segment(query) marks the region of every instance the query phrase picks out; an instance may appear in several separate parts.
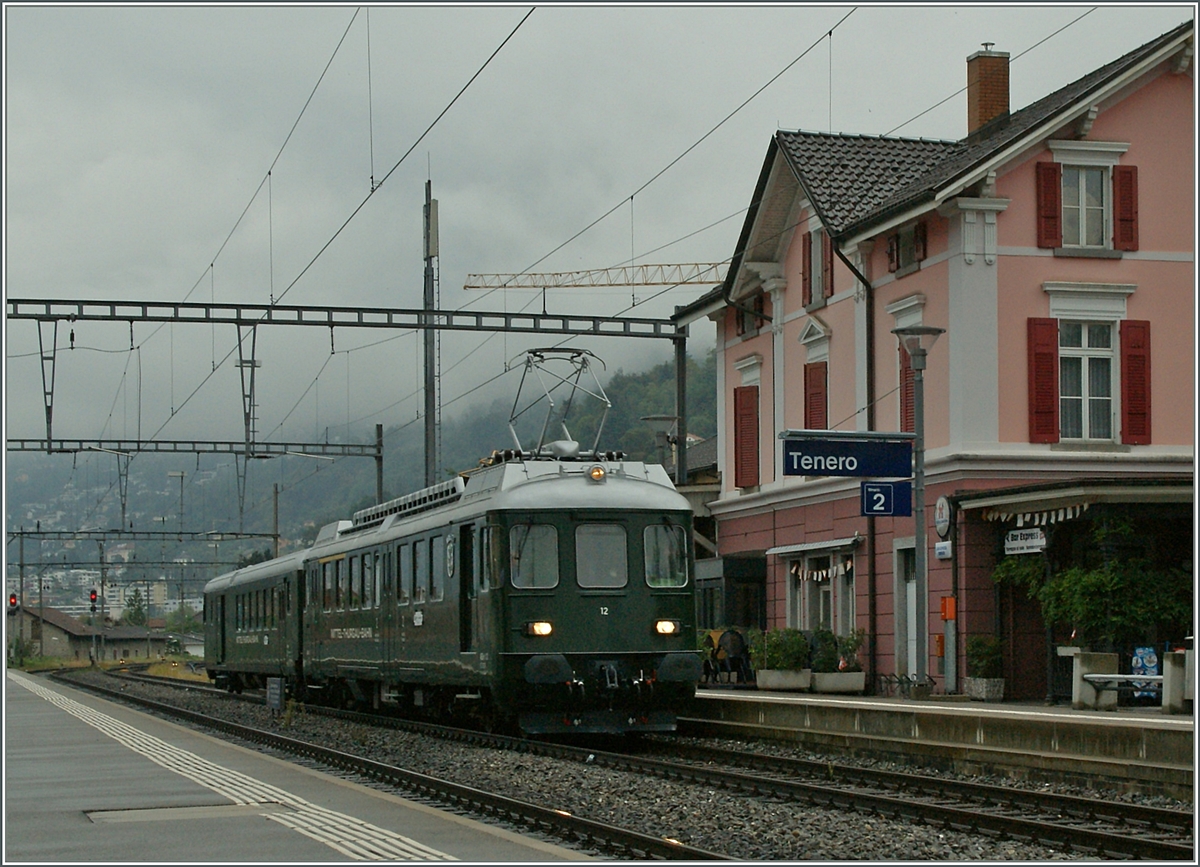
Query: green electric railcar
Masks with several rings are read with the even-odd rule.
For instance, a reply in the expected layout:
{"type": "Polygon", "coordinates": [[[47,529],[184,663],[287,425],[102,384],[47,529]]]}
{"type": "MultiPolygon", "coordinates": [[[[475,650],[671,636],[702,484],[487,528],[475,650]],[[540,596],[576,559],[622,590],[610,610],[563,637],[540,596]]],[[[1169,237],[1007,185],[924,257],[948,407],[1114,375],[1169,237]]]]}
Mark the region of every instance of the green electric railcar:
{"type": "Polygon", "coordinates": [[[355,514],[354,519],[325,526],[310,549],[213,579],[205,589],[206,655],[210,678],[233,690],[263,686],[267,677],[282,677],[288,693],[302,700],[343,706],[392,707],[433,719],[471,719],[493,727],[514,724],[527,733],[671,731],[679,711],[693,698],[702,667],[691,638],[695,635],[691,510],[661,467],[606,454],[596,459],[562,459],[509,451],[495,454],[491,466],[355,514]]]}

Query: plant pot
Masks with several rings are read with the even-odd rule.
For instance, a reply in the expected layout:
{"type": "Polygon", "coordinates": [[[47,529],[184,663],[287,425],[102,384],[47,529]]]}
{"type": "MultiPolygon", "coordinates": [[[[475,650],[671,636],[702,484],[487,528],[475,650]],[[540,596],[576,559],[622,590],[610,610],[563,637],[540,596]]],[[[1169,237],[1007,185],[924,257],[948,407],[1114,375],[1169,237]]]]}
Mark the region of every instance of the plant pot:
{"type": "Polygon", "coordinates": [[[813,672],[811,677],[812,691],[822,693],[862,693],[865,689],[866,672],[862,671],[840,671],[838,672],[813,672]]]}
{"type": "Polygon", "coordinates": [[[774,670],[766,669],[756,671],[756,682],[759,689],[776,690],[794,690],[803,691],[809,689],[812,675],[810,669],[796,670],[774,670]]]}
{"type": "Polygon", "coordinates": [[[963,682],[964,693],[972,700],[998,702],[1003,701],[1005,678],[984,678],[964,677],[963,682]]]}

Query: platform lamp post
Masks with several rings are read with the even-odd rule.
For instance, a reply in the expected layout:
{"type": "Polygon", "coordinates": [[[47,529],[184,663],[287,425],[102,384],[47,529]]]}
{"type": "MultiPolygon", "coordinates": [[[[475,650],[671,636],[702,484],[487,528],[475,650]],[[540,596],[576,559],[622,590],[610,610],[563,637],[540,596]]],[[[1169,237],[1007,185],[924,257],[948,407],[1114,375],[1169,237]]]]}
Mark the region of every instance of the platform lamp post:
{"type": "Polygon", "coordinates": [[[915,533],[915,571],[917,607],[917,669],[915,673],[919,682],[924,682],[927,676],[928,648],[928,562],[926,544],[924,474],[924,410],[923,377],[928,351],[946,329],[930,326],[908,326],[893,329],[910,358],[913,372],[914,432],[914,480],[913,484],[915,533]]]}
{"type": "MultiPolygon", "coordinates": [[[[647,422],[654,432],[659,451],[660,462],[665,468],[666,458],[666,445],[669,443],[678,445],[678,436],[672,434],[678,421],[678,416],[670,415],[652,415],[639,418],[641,420],[647,422]]],[[[674,460],[675,474],[674,480],[678,485],[678,460],[674,460]]]]}

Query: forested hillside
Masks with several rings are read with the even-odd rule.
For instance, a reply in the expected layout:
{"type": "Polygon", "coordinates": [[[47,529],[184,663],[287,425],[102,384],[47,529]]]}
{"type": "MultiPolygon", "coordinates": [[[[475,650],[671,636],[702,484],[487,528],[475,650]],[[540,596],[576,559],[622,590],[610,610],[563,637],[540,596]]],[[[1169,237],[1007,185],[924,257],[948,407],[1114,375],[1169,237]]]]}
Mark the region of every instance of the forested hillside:
{"type": "MultiPolygon", "coordinates": [[[[250,462],[247,472],[243,530],[251,533],[273,531],[273,486],[278,484],[280,533],[291,545],[312,538],[319,527],[375,502],[375,464],[370,458],[346,458],[330,461],[294,457],[250,462]]],[[[5,482],[9,525],[63,530],[119,526],[121,512],[115,459],[102,453],[80,456],[8,453],[5,482]]],[[[181,490],[169,471],[185,470],[183,529],[233,531],[239,528],[236,473],[230,456],[172,456],[143,453],[130,462],[126,524],[145,530],[177,525],[181,490]]],[[[658,461],[658,451],[652,430],[640,417],[675,413],[674,362],[668,361],[641,372],[618,369],[601,381],[612,404],[598,442],[601,450],[622,450],[631,458],[658,461]]],[[[511,390],[505,397],[467,407],[457,413],[445,413],[440,429],[441,477],[446,478],[475,466],[494,450],[515,446],[508,425],[513,398],[511,390]]],[[[423,426],[419,420],[384,431],[384,499],[417,490],[424,485],[423,426]]],[[[700,362],[688,359],[688,432],[705,437],[715,434],[716,373],[713,353],[700,362]]],[[[600,420],[601,404],[589,399],[577,403],[566,423],[574,439],[590,449],[600,420]]],[[[545,417],[544,405],[529,412],[518,429],[524,448],[534,444],[545,417]]],[[[263,542],[224,543],[219,554],[236,558],[240,547],[261,549],[263,542]]],[[[374,426],[364,426],[355,437],[362,442],[374,441],[374,426]]],[[[560,428],[553,424],[546,438],[560,438],[560,428]]]]}

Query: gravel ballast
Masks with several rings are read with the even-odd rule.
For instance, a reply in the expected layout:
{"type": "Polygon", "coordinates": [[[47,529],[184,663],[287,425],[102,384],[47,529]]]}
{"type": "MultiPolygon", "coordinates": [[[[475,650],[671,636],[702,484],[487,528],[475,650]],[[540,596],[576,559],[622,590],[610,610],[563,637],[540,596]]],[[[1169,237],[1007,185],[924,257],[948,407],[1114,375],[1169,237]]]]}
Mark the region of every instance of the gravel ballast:
{"type": "MultiPolygon", "coordinates": [[[[126,691],[244,725],[256,727],[505,796],[725,854],[735,859],[760,861],[799,860],[976,860],[1009,861],[1096,860],[1094,855],[1061,852],[1043,845],[1014,840],[1005,840],[862,813],[803,806],[766,797],[752,796],[522,753],[502,751],[297,712],[276,717],[264,706],[208,694],[127,682],[126,691]]],[[[894,765],[811,753],[789,745],[721,741],[721,746],[827,761],[911,771],[894,765]]],[[[1113,794],[1131,801],[1190,810],[1189,806],[1168,799],[1113,794]]],[[[1096,796],[1073,787],[1041,784],[1038,790],[1096,796]]],[[[1009,784],[1008,779],[949,776],[997,784],[1009,784]]],[[[110,686],[112,679],[97,672],[84,676],[102,678],[110,686]]]]}

